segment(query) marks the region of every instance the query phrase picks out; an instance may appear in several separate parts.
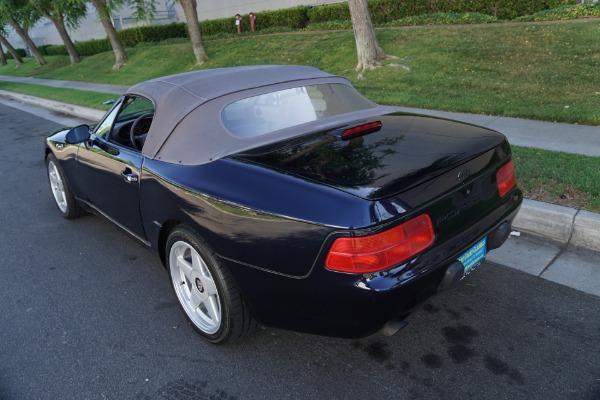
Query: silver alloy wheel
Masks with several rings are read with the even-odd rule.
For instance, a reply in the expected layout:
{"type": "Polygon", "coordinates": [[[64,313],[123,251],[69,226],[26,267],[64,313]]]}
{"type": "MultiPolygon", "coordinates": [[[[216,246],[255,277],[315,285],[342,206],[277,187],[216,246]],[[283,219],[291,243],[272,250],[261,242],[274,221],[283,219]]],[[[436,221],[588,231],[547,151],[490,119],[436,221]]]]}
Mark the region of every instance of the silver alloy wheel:
{"type": "Polygon", "coordinates": [[[59,171],[57,167],[53,161],[49,161],[48,166],[48,173],[51,189],[56,202],[58,206],[62,213],[66,214],[68,210],[67,200],[63,181],[59,171]]]}
{"type": "Polygon", "coordinates": [[[207,334],[214,334],[220,329],[222,316],[221,305],[218,291],[212,275],[205,262],[199,254],[188,242],[178,241],[171,246],[169,257],[169,261],[171,277],[176,294],[188,317],[201,331],[207,334]]]}

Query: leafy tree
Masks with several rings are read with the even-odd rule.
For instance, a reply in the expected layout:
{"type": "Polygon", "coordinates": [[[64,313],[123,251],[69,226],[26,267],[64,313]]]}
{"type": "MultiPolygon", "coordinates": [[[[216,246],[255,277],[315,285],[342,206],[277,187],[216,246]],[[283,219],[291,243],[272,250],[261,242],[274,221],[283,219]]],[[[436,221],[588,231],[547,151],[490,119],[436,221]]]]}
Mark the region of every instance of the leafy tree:
{"type": "Polygon", "coordinates": [[[24,0],[0,0],[0,20],[4,21],[14,29],[16,33],[20,36],[32,53],[39,65],[43,65],[46,64],[46,60],[41,53],[30,37],[28,33],[29,28],[35,24],[39,19],[41,17],[39,13],[24,0]]]}
{"type": "Polygon", "coordinates": [[[387,57],[379,45],[371,19],[367,4],[367,0],[348,0],[349,7],[356,43],[358,60],[357,71],[361,71],[367,69],[373,69],[379,66],[381,61],[387,57]]]}
{"type": "Polygon", "coordinates": [[[186,20],[189,33],[197,65],[201,65],[209,59],[205,49],[200,29],[197,12],[197,0],[180,0],[180,3],[183,9],[186,20]]]}
{"type": "MultiPolygon", "coordinates": [[[[106,32],[115,56],[115,63],[112,69],[117,70],[121,68],[127,60],[127,56],[122,46],[116,30],[113,26],[110,13],[124,5],[132,6],[135,10],[134,15],[134,19],[139,20],[147,20],[151,19],[155,12],[154,0],[89,0],[96,10],[99,16],[104,29],[106,32]]],[[[70,0],[74,2],[81,2],[85,4],[88,0],[70,0]]]]}
{"type": "Polygon", "coordinates": [[[71,64],[79,63],[80,59],[73,43],[65,27],[75,28],[79,26],[80,19],[86,15],[86,5],[83,3],[74,3],[68,0],[29,0],[29,4],[41,14],[53,23],[57,30],[61,38],[70,57],[71,64]]]}
{"type": "Polygon", "coordinates": [[[116,31],[112,23],[109,8],[109,6],[105,0],[91,0],[91,2],[96,9],[101,22],[109,40],[115,56],[115,63],[113,66],[113,70],[117,70],[121,68],[127,60],[127,56],[122,46],[116,31]]]}
{"type": "Polygon", "coordinates": [[[7,49],[13,57],[15,61],[16,67],[18,67],[23,64],[23,61],[21,57],[18,53],[8,41],[5,36],[6,36],[6,32],[4,30],[3,26],[0,25],[0,44],[7,48],[7,49]]]}

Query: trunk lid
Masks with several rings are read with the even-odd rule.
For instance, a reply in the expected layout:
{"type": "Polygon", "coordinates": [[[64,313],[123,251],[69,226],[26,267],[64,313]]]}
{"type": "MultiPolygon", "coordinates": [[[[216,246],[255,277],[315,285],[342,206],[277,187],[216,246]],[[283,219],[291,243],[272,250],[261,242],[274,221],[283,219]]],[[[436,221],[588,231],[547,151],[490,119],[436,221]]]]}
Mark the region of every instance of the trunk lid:
{"type": "MultiPolygon", "coordinates": [[[[504,136],[494,131],[480,127],[438,118],[409,114],[398,113],[369,119],[358,123],[381,121],[382,127],[380,131],[343,142],[330,131],[321,132],[251,150],[234,157],[330,186],[368,200],[381,200],[409,190],[429,181],[436,181],[438,189],[449,189],[465,179],[476,175],[488,166],[494,149],[506,142],[504,136]],[[469,167],[463,170],[459,167],[467,162],[469,167]],[[440,179],[446,182],[440,186],[440,179]]],[[[419,201],[411,201],[409,208],[418,206],[419,201]]]]}

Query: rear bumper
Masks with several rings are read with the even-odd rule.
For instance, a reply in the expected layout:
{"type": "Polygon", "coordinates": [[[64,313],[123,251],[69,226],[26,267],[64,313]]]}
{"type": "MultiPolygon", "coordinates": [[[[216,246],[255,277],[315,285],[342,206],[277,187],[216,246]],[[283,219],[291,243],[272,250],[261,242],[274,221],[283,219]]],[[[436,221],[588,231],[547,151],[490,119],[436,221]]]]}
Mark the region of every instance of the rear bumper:
{"type": "MultiPolygon", "coordinates": [[[[364,337],[379,331],[387,322],[404,316],[420,304],[436,293],[448,269],[460,255],[484,237],[506,237],[506,230],[518,212],[522,199],[521,190],[515,189],[503,204],[478,222],[446,242],[438,244],[403,265],[375,274],[356,275],[333,272],[324,268],[322,259],[318,260],[312,272],[306,278],[296,279],[268,273],[232,262],[225,261],[239,284],[245,299],[256,318],[267,326],[323,335],[350,338],[364,337]]],[[[493,239],[499,244],[502,239],[493,239]]]]}

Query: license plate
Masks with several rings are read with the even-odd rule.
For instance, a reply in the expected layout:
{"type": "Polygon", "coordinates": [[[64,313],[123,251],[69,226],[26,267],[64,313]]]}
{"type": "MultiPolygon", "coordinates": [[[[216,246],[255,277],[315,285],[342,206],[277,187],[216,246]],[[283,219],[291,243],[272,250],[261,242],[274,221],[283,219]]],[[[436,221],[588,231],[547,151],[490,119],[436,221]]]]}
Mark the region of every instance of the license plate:
{"type": "Polygon", "coordinates": [[[464,271],[465,275],[469,274],[474,268],[480,264],[485,257],[486,251],[486,239],[485,237],[477,243],[457,259],[464,265],[464,271]]]}

